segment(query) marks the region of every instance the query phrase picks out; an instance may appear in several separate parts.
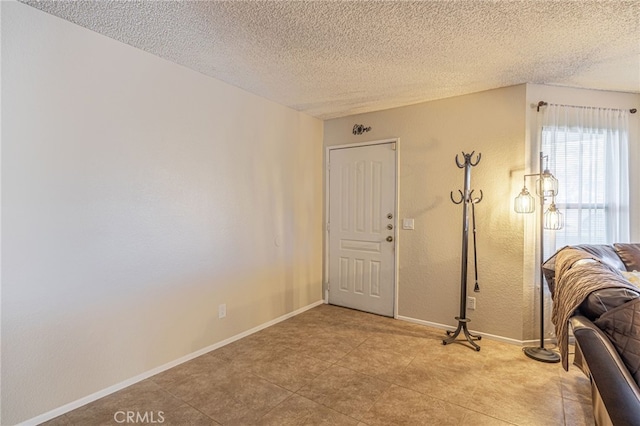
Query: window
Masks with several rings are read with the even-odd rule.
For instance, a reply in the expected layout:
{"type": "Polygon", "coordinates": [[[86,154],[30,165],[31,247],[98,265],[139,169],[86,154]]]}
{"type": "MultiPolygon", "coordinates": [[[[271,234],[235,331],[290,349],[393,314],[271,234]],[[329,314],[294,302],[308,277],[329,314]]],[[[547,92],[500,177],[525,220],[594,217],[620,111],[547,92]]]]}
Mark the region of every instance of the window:
{"type": "Polygon", "coordinates": [[[547,128],[542,131],[543,143],[543,150],[550,150],[551,140],[555,144],[553,157],[555,165],[553,172],[561,184],[561,189],[556,198],[556,205],[565,216],[565,226],[562,231],[556,233],[556,247],[578,244],[587,241],[591,243],[606,243],[606,221],[605,174],[606,170],[605,157],[605,141],[604,132],[596,130],[592,131],[587,139],[582,138],[580,132],[563,129],[547,128]]]}
{"type": "Polygon", "coordinates": [[[550,253],[566,245],[585,244],[603,244],[629,241],[629,215],[627,134],[626,126],[617,119],[626,112],[617,110],[549,105],[541,133],[541,141],[542,151],[549,156],[549,168],[559,181],[559,190],[555,200],[557,206],[565,216],[564,229],[557,231],[548,231],[545,237],[550,246],[545,249],[550,253]]]}

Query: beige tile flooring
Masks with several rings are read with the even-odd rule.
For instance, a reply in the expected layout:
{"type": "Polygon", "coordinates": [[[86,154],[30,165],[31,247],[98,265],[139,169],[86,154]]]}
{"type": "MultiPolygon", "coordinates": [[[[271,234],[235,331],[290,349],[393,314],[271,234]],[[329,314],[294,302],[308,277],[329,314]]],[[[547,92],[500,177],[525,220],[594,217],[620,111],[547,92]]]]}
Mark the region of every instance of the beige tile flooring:
{"type": "Polygon", "coordinates": [[[139,413],[138,424],[145,420],[170,425],[457,425],[593,425],[588,381],[574,365],[567,373],[557,364],[547,364],[528,359],[519,347],[486,339],[480,341],[481,351],[477,352],[462,344],[442,345],[443,331],[415,324],[333,306],[321,305],[292,318],[164,372],[47,422],[51,425],[110,425],[125,424],[126,412],[139,413]]]}

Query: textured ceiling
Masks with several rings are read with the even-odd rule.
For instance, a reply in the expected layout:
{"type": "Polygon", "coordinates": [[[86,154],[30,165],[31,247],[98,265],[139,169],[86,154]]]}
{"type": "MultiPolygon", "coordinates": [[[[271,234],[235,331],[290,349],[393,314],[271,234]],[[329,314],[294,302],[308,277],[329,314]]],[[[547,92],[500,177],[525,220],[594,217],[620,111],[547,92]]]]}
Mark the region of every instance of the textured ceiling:
{"type": "Polygon", "coordinates": [[[295,109],[323,119],[389,108],[527,82],[640,93],[640,1],[426,1],[422,2],[374,1],[45,1],[20,0],[27,4],[105,35],[295,109]]]}

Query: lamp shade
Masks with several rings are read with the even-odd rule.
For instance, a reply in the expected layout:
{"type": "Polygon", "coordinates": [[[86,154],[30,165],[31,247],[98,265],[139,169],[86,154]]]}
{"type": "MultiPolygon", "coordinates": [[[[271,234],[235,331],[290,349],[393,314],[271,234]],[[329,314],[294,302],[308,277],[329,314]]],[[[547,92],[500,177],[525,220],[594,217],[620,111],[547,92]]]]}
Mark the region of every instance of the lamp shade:
{"type": "Polygon", "coordinates": [[[535,198],[531,195],[526,187],[523,187],[521,193],[515,198],[514,203],[514,208],[515,212],[520,213],[532,213],[535,209],[535,198]]]}
{"type": "Polygon", "coordinates": [[[548,169],[545,169],[540,179],[537,180],[537,192],[539,196],[550,197],[558,195],[558,181],[548,169]]]}
{"type": "Polygon", "coordinates": [[[544,214],[544,229],[553,230],[558,230],[562,229],[564,224],[563,221],[563,216],[561,212],[557,209],[555,203],[552,202],[547,210],[544,214]]]}

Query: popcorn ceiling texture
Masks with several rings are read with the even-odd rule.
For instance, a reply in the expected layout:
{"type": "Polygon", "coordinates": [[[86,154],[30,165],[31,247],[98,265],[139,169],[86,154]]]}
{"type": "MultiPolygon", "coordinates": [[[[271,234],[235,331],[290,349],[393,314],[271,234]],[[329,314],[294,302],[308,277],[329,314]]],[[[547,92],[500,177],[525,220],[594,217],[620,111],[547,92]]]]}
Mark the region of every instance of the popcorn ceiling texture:
{"type": "Polygon", "coordinates": [[[434,1],[420,2],[273,1],[263,2],[227,1],[22,1],[27,4],[102,34],[321,119],[326,119],[400,106],[528,82],[640,93],[640,1],[434,1]]]}

